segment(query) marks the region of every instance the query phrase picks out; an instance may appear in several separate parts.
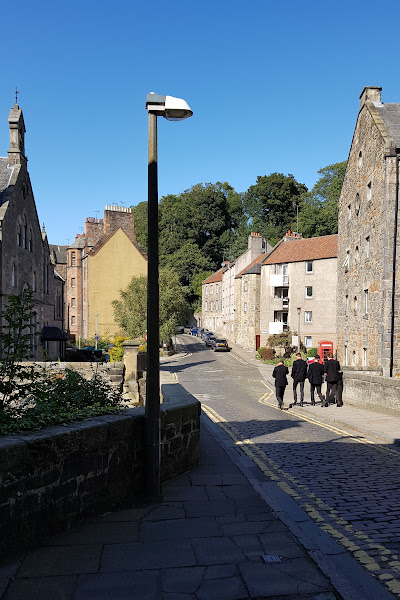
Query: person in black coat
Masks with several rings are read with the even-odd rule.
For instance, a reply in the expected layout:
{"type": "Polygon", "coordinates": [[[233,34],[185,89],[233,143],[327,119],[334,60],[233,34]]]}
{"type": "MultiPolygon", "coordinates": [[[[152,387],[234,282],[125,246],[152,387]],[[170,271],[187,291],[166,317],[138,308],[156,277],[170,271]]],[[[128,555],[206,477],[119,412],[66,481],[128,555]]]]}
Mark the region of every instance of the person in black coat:
{"type": "Polygon", "coordinates": [[[310,383],[311,403],[313,405],[315,405],[315,398],[314,393],[316,389],[322,407],[324,404],[324,398],[321,392],[321,386],[323,382],[324,374],[324,366],[319,362],[320,358],[317,354],[314,361],[309,364],[307,373],[307,377],[310,383]]]}
{"type": "Polygon", "coordinates": [[[338,383],[341,377],[340,371],[341,369],[339,361],[333,358],[332,352],[327,354],[327,359],[324,366],[324,370],[326,377],[326,381],[327,385],[325,407],[329,406],[329,399],[331,394],[335,396],[337,408],[343,406],[342,397],[339,398],[338,389],[338,383]]]}
{"type": "Polygon", "coordinates": [[[274,369],[272,374],[275,379],[276,395],[279,407],[282,411],[283,406],[283,402],[285,390],[287,385],[288,385],[287,376],[289,372],[288,368],[284,364],[282,359],[274,369]]]}
{"type": "Polygon", "coordinates": [[[300,387],[300,406],[303,406],[304,396],[304,383],[307,377],[307,365],[306,361],[302,360],[300,352],[296,354],[296,359],[293,363],[292,367],[291,376],[293,379],[293,393],[294,401],[293,405],[297,405],[297,385],[301,386],[300,387]]]}

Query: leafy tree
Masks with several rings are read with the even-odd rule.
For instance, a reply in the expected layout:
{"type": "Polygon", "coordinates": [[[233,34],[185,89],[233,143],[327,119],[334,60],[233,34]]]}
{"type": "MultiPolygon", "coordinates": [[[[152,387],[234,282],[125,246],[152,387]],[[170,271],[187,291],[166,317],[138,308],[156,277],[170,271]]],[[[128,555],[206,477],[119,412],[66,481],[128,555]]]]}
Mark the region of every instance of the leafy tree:
{"type": "Polygon", "coordinates": [[[323,168],[317,172],[320,176],[318,180],[311,191],[302,196],[303,206],[299,215],[299,228],[304,237],[310,237],[334,234],[338,232],[338,202],[340,195],[346,169],[347,162],[343,161],[323,168]]]}
{"type": "Polygon", "coordinates": [[[148,249],[148,231],[147,233],[148,225],[147,220],[148,206],[147,202],[143,201],[133,208],[134,220],[134,226],[135,236],[137,240],[143,251],[147,253],[148,249]]]}
{"type": "Polygon", "coordinates": [[[209,271],[203,271],[199,273],[193,278],[192,283],[194,302],[193,306],[194,312],[201,312],[202,290],[202,282],[210,276],[212,275],[213,271],[209,271]]]}
{"type": "MultiPolygon", "coordinates": [[[[164,341],[169,340],[176,331],[177,327],[186,321],[191,309],[187,300],[187,289],[180,285],[178,276],[174,270],[166,268],[160,268],[159,277],[160,303],[160,338],[164,341]]],[[[120,291],[120,299],[113,301],[115,319],[125,334],[132,338],[144,337],[146,332],[147,314],[147,276],[133,277],[125,290],[120,291]]]]}
{"type": "Polygon", "coordinates": [[[296,215],[296,204],[301,207],[302,203],[302,196],[307,190],[305,185],[297,182],[292,174],[286,176],[281,173],[273,173],[268,176],[258,176],[256,184],[250,187],[245,195],[245,209],[251,223],[252,229],[258,232],[262,235],[272,244],[277,243],[292,225],[294,219],[296,215]]]}

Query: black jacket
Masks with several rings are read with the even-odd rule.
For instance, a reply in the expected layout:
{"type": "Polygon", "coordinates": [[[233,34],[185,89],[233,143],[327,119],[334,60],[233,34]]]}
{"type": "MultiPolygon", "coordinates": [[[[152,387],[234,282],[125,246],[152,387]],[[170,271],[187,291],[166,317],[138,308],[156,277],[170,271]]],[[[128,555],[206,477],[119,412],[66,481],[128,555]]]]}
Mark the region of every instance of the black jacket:
{"type": "Polygon", "coordinates": [[[333,383],[338,381],[340,377],[339,373],[341,369],[339,361],[338,361],[334,359],[328,359],[325,363],[324,367],[324,371],[326,375],[326,380],[327,382],[331,382],[333,383]]]}
{"type": "Polygon", "coordinates": [[[308,369],[307,376],[309,380],[310,383],[316,385],[320,385],[323,383],[324,371],[324,366],[318,362],[313,362],[309,364],[308,369]]]}
{"type": "Polygon", "coordinates": [[[275,379],[275,385],[278,386],[286,386],[288,385],[287,376],[289,372],[288,368],[284,365],[277,365],[274,369],[272,374],[275,379]]]}
{"type": "Polygon", "coordinates": [[[292,368],[291,375],[293,378],[295,383],[298,382],[304,382],[307,376],[307,364],[304,360],[300,359],[296,359],[293,363],[292,368]]]}

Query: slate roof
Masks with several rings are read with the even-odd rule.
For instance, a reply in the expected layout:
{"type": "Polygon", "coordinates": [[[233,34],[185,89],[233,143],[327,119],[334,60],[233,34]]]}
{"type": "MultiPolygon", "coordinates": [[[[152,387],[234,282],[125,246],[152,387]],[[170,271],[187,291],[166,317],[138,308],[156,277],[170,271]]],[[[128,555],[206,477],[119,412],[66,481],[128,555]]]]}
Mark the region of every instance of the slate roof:
{"type": "Polygon", "coordinates": [[[0,193],[6,189],[8,187],[10,179],[13,169],[8,167],[8,158],[0,157],[0,193]]]}
{"type": "Polygon", "coordinates": [[[243,275],[248,274],[260,274],[261,272],[261,264],[266,257],[267,255],[264,253],[262,253],[248,265],[240,272],[236,275],[236,278],[241,278],[243,275]]]}
{"type": "Polygon", "coordinates": [[[338,234],[309,238],[292,238],[289,240],[283,239],[262,262],[262,264],[274,264],[306,261],[333,258],[337,258],[338,238],[338,234]]]}
{"type": "Polygon", "coordinates": [[[385,103],[373,102],[374,106],[379,115],[384,122],[387,128],[389,133],[393,139],[395,143],[395,148],[400,148],[400,103],[385,103]]]}
{"type": "Polygon", "coordinates": [[[50,252],[53,252],[55,256],[57,265],[58,264],[66,264],[67,262],[67,250],[68,246],[64,246],[54,245],[50,244],[49,246],[50,252]]]}

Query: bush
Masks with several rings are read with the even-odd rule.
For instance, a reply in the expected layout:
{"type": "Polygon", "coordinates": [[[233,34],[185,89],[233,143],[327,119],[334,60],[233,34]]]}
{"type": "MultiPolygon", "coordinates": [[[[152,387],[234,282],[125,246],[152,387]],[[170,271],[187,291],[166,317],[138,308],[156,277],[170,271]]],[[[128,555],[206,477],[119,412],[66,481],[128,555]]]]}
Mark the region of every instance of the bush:
{"type": "Polygon", "coordinates": [[[307,357],[315,357],[318,353],[318,348],[316,348],[312,347],[314,348],[309,348],[307,352],[307,357]]]}
{"type": "Polygon", "coordinates": [[[259,356],[260,359],[262,357],[262,353],[264,349],[265,351],[266,347],[259,347],[257,350],[257,352],[259,356]]]}
{"type": "Polygon", "coordinates": [[[271,348],[263,348],[261,355],[261,358],[264,360],[271,360],[275,358],[275,354],[276,354],[275,350],[271,348]]]}

